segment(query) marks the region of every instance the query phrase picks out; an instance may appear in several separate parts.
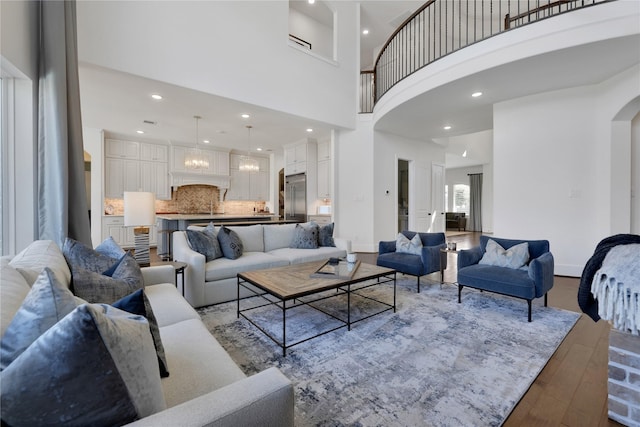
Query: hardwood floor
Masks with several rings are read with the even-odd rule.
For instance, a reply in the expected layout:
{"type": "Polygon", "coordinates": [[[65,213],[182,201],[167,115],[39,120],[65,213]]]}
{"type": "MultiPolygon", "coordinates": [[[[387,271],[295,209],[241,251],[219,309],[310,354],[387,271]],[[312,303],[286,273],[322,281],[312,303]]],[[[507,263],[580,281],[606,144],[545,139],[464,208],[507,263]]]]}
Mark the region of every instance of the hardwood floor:
{"type": "MultiPolygon", "coordinates": [[[[505,422],[503,426],[567,426],[571,427],[602,426],[617,426],[622,425],[607,418],[608,340],[610,325],[602,320],[596,323],[583,314],[505,422]]],[[[581,313],[577,301],[579,278],[555,276],[554,286],[548,295],[548,305],[581,313]]],[[[480,233],[467,233],[469,234],[447,236],[447,240],[457,242],[458,249],[470,248],[479,244],[480,233]]],[[[449,264],[444,276],[446,281],[455,281],[456,264],[455,255],[449,255],[449,264]]],[[[375,263],[377,253],[361,253],[358,258],[365,262],[375,263]]],[[[434,273],[436,281],[439,273],[434,273]]]]}

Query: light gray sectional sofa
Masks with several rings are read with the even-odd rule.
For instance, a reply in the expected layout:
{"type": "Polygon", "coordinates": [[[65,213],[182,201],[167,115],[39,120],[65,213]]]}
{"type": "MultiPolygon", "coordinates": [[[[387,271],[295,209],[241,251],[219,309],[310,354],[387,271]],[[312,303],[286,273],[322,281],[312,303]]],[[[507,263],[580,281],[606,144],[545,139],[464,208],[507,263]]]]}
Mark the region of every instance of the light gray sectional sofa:
{"type": "MultiPolygon", "coordinates": [[[[221,257],[205,263],[205,256],[191,249],[188,242],[185,231],[177,231],[173,233],[173,259],[189,264],[185,271],[185,298],[193,307],[198,307],[230,301],[237,298],[237,274],[242,272],[283,266],[307,262],[327,260],[331,257],[345,257],[352,247],[349,240],[334,237],[335,247],[322,246],[315,249],[307,249],[289,248],[294,236],[296,224],[261,224],[248,226],[233,226],[227,227],[237,233],[243,243],[244,249],[242,256],[234,260],[221,257]]],[[[200,230],[205,228],[193,226],[189,229],[200,230]]],[[[248,296],[249,292],[245,290],[240,296],[248,296]]]]}
{"type": "MultiPolygon", "coordinates": [[[[142,268],[145,285],[145,293],[149,299],[158,324],[170,375],[165,378],[152,376],[151,383],[158,386],[159,409],[130,424],[138,426],[293,426],[294,396],[291,382],[276,368],[271,368],[250,377],[245,375],[206,328],[197,313],[178,292],[174,283],[174,269],[170,266],[142,268]]],[[[71,278],[70,270],[61,251],[53,241],[35,241],[15,257],[2,257],[0,275],[0,336],[4,337],[6,330],[36,281],[41,280],[43,268],[48,267],[58,281],[69,287],[71,278]]],[[[11,372],[11,364],[1,372],[3,417],[10,406],[21,399],[30,404],[29,395],[33,390],[19,384],[9,384],[4,381],[20,381],[26,372],[11,372]],[[18,400],[5,390],[18,390],[18,400]]],[[[74,372],[67,372],[52,361],[42,382],[69,381],[45,395],[47,401],[57,398],[62,400],[65,406],[72,407],[73,403],[68,396],[69,390],[73,389],[74,372]]],[[[96,379],[79,388],[106,400],[113,391],[100,389],[104,376],[96,375],[96,379]]],[[[152,347],[152,356],[144,359],[156,365],[148,368],[158,374],[157,361],[152,347]]],[[[73,420],[61,418],[60,424],[74,424],[73,420]]],[[[137,346],[133,345],[124,349],[130,352],[136,351],[137,346]]],[[[139,316],[132,316],[138,322],[147,322],[139,316]]],[[[139,361],[144,357],[134,354],[133,359],[139,361]]],[[[38,354],[45,354],[39,346],[38,354]]],[[[12,364],[21,359],[20,355],[12,364]]]]}

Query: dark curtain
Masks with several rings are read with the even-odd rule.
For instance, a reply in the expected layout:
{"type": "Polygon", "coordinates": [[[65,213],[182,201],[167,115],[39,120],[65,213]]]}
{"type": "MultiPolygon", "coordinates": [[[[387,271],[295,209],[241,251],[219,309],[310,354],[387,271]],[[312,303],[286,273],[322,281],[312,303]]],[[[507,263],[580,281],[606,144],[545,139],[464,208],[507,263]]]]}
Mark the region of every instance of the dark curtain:
{"type": "Polygon", "coordinates": [[[88,205],[85,194],[84,156],[80,104],[77,50],[76,13],[76,1],[40,1],[40,10],[38,137],[38,216],[39,238],[56,241],[61,246],[67,236],[91,246],[90,224],[88,214],[88,205]]]}
{"type": "Polygon", "coordinates": [[[470,182],[470,217],[467,229],[471,231],[482,231],[482,173],[478,174],[469,174],[470,182]]]}

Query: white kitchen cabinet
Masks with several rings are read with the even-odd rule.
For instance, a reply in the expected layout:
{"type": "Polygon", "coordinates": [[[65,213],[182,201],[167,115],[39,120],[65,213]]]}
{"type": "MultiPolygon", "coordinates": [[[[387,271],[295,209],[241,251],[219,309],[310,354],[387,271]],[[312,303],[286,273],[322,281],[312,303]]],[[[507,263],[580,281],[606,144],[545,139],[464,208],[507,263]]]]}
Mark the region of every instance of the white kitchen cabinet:
{"type": "Polygon", "coordinates": [[[318,161],[317,172],[317,184],[318,198],[329,199],[331,198],[331,175],[330,171],[331,167],[331,160],[326,160],[318,161]]]}
{"type": "Polygon", "coordinates": [[[240,159],[245,156],[242,154],[231,154],[229,159],[230,171],[230,178],[229,189],[226,196],[226,200],[250,200],[261,201],[268,200],[269,196],[270,180],[270,167],[269,158],[258,156],[252,156],[252,158],[258,161],[259,168],[258,172],[239,171],[240,159]]]}
{"type": "Polygon", "coordinates": [[[168,147],[164,145],[155,144],[147,143],[140,143],[140,160],[145,161],[164,162],[168,162],[168,147]]]}
{"type": "Polygon", "coordinates": [[[123,198],[124,191],[139,191],[140,185],[140,174],[139,161],[116,158],[107,158],[105,160],[105,197],[110,198],[123,198]]]}
{"type": "Polygon", "coordinates": [[[250,200],[250,195],[249,191],[250,179],[249,173],[245,171],[241,171],[237,169],[230,169],[230,176],[229,189],[226,195],[226,200],[250,200]]]}
{"type": "Polygon", "coordinates": [[[331,158],[330,141],[326,141],[322,142],[317,143],[317,160],[320,161],[332,159],[331,158]]]}
{"type": "Polygon", "coordinates": [[[139,143],[133,141],[119,140],[107,139],[105,142],[105,156],[110,157],[125,159],[139,159],[139,143]]]}
{"type": "Polygon", "coordinates": [[[140,169],[140,187],[142,191],[147,191],[155,193],[157,199],[164,200],[170,200],[171,196],[168,171],[167,163],[162,162],[140,161],[139,165],[140,169]]]}
{"type": "MultiPolygon", "coordinates": [[[[102,220],[102,241],[110,236],[122,247],[126,249],[135,247],[134,227],[124,227],[124,216],[104,216],[102,220]]],[[[149,241],[151,247],[157,245],[157,232],[158,228],[156,223],[150,227],[149,233],[149,241]]]]}
{"type": "Polygon", "coordinates": [[[285,175],[289,175],[306,172],[307,170],[307,147],[308,143],[305,142],[294,144],[285,148],[285,175]]]}
{"type": "Polygon", "coordinates": [[[218,175],[229,176],[229,153],[224,151],[214,150],[200,149],[201,154],[207,158],[209,167],[197,170],[190,170],[186,168],[184,164],[186,155],[191,148],[179,146],[173,146],[171,156],[171,172],[187,172],[197,174],[218,175]]]}
{"type": "Polygon", "coordinates": [[[250,200],[264,201],[269,200],[269,171],[265,171],[261,168],[259,172],[251,172],[250,175],[250,195],[249,193],[250,200]]]}

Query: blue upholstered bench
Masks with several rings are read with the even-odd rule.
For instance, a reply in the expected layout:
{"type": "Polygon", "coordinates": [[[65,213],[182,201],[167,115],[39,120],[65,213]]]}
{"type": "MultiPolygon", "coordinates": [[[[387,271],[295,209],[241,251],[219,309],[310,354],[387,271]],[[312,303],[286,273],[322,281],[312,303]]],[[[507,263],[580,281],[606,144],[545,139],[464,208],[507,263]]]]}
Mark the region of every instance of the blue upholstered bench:
{"type": "Polygon", "coordinates": [[[496,238],[482,235],[480,239],[480,246],[467,250],[460,250],[458,256],[458,302],[461,303],[461,293],[464,286],[506,295],[527,300],[528,304],[528,321],[531,322],[532,299],[544,296],[544,305],[547,306],[547,293],[553,286],[554,276],[554,260],[549,248],[549,242],[545,240],[517,240],[496,238]],[[516,269],[482,264],[478,264],[485,253],[488,240],[493,240],[505,249],[524,242],[528,242],[530,262],[525,268],[516,269]]]}

